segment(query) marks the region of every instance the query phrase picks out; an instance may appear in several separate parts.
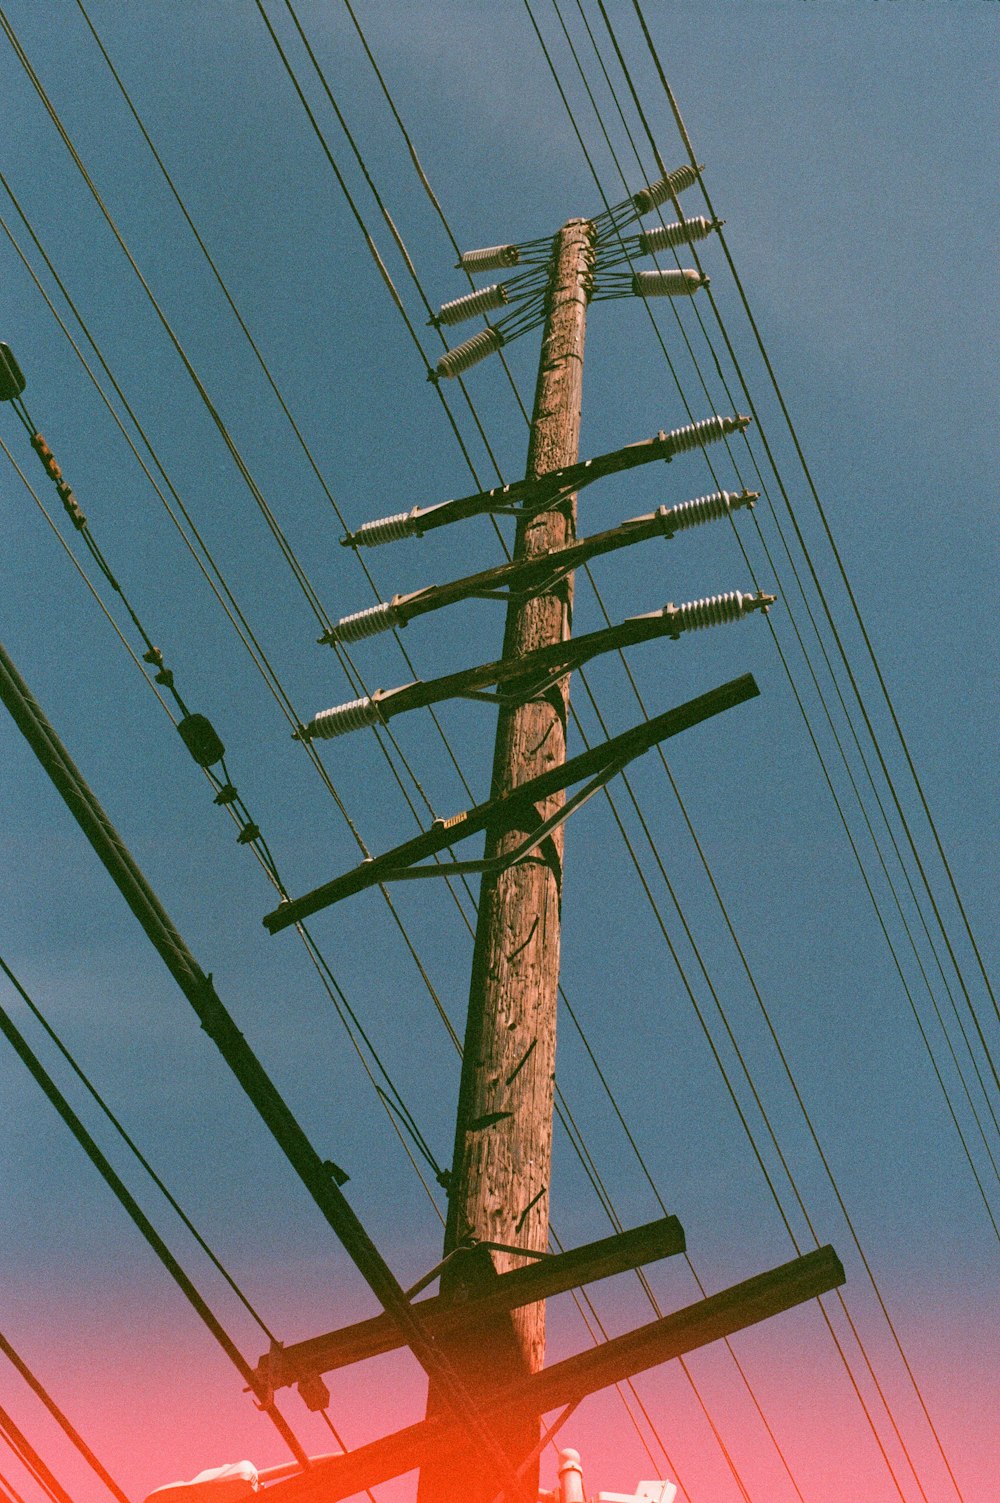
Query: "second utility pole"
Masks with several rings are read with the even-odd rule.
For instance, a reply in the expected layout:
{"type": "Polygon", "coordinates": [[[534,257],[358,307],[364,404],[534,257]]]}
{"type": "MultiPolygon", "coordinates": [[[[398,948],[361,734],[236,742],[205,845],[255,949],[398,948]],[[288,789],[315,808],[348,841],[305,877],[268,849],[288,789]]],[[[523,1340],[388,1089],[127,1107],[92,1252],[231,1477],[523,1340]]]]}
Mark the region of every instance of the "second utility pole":
{"type": "MultiPolygon", "coordinates": [[[[459,1098],[445,1246],[446,1255],[466,1237],[544,1252],[547,1247],[560,944],[563,832],[561,825],[524,862],[482,877],[459,1098]]],[[[530,481],[578,459],[585,325],[593,273],[593,232],[588,220],[570,220],[555,237],[526,471],[530,481]]],[[[490,795],[494,798],[564,761],[569,688],[567,677],[540,699],[500,708],[490,795]]],[[[476,1329],[464,1353],[453,1353],[489,1413],[488,1394],[520,1372],[540,1369],[545,1353],[545,1306],[541,1303],[517,1310],[495,1329],[476,1329]]],[[[508,604],[503,656],[516,657],[570,636],[573,583],[570,575],[548,591],[508,604]]],[[[529,558],[563,546],[575,538],[576,497],[517,523],[515,558],[529,558]]],[[[491,1503],[496,1488],[453,1459],[450,1464],[423,1469],[419,1503],[491,1503]]],[[[459,1298],[470,1277],[490,1277],[490,1269],[460,1255],[444,1268],[441,1293],[459,1298]]],[[[513,1429],[494,1416],[515,1465],[529,1455],[537,1440],[537,1424],[513,1429]]],[[[485,858],[501,857],[524,840],[521,831],[486,840],[485,858]]],[[[492,1254],[500,1273],[526,1261],[509,1253],[492,1254]]],[[[540,812],[547,818],[565,798],[559,793],[540,812]]],[[[525,1473],[529,1491],[537,1486],[536,1465],[525,1473]]]]}

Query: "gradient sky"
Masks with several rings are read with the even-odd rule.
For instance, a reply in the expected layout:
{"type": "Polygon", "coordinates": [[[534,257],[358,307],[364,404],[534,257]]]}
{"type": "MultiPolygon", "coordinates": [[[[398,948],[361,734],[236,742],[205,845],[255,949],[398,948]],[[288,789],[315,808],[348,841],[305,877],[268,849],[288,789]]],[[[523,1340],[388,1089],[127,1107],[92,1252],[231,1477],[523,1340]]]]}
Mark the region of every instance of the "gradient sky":
{"type": "MultiPolygon", "coordinates": [[[[981,4],[656,3],[646,8],[985,955],[995,954],[996,6],[981,4]]],[[[748,670],[762,697],[669,745],[669,762],[967,1503],[997,1495],[997,1242],[765,622],[648,646],[633,656],[650,711],[660,711],[748,670]]],[[[475,488],[433,390],[251,1],[87,5],[88,10],[350,523],[463,494],[475,488]]],[[[323,1154],[348,1168],[352,1203],[405,1285],[439,1256],[440,1224],[305,955],[290,933],[269,940],[259,924],[272,892],[4,456],[0,455],[2,638],[198,958],[323,1154]]],[[[0,720],[0,951],[277,1335],[287,1342],[373,1312],[373,1300],[266,1136],[13,726],[0,720]]],[[[0,1051],[7,1151],[0,1158],[1,1325],[128,1492],[244,1456],[274,1465],[285,1449],[9,1049],[0,1051]]],[[[794,1255],[606,802],[594,800],[568,826],[563,984],[709,1290],[721,1289],[794,1255]]],[[[25,395],[97,537],[192,708],[210,716],[226,743],[230,770],[294,893],[354,865],[357,848],[6,237],[1,235],[4,338],[29,381],[25,395]]],[[[1,167],[304,717],[352,695],[172,347],[6,41],[0,50],[7,108],[1,167]]],[[[341,530],[142,141],[75,3],[13,0],[4,8],[132,252],[331,615],[371,603],[341,530]]],[[[356,10],[456,236],[467,247],[542,235],[602,203],[521,2],[361,0],[356,10]]],[[[833,1242],[848,1269],[847,1300],[928,1498],[956,1499],[659,764],[636,763],[632,785],[821,1242],[833,1242]]],[[[899,1499],[816,1309],[800,1309],[740,1337],[735,1344],[806,1503],[899,1499]]],[[[316,919],[313,931],[439,1162],[450,1152],[458,1061],[418,972],[376,895],[353,899],[316,919]]],[[[868,704],[988,1042],[997,1028],[720,247],[701,248],[793,506],[868,704]]],[[[427,292],[435,305],[464,289],[345,9],[334,0],[295,7],[427,292]]],[[[567,1426],[593,1489],[624,1490],[650,1475],[679,1479],[689,1503],[726,1503],[741,1497],[703,1411],[675,1364],[636,1384],[671,1456],[654,1463],[614,1394],[591,1399],[567,1426]]],[[[773,617],[995,1216],[997,1181],[865,832],[789,623],[789,605],[809,636],[769,505],[737,528],[764,589],[778,586],[773,617]]],[[[688,419],[642,308],[626,301],[596,304],[589,318],[582,451],[585,456],[688,419]]],[[[717,528],[626,553],[594,569],[613,619],[720,591],[751,588],[734,532],[717,528]]],[[[268,1343],[112,1133],[6,982],[0,997],[251,1362],[268,1343]]],[[[569,1020],[563,1017],[558,1078],[626,1226],[660,1214],[569,1020]]],[[[691,1359],[699,1391],[755,1503],[796,1496],[730,1360],[715,1348],[691,1359]]],[[[369,734],[330,744],[323,760],[372,852],[406,839],[417,827],[369,734]]],[[[394,894],[442,1007],[461,1031],[471,943],[442,886],[416,882],[394,894]]],[[[419,1417],[423,1382],[406,1356],[333,1375],[331,1414],[350,1445],[419,1417]]],[[[486,523],[446,529],[370,556],[383,597],[497,562],[500,553],[486,523]]],[[[425,313],[281,4],[267,6],[426,351],[425,313]]],[[[715,488],[702,457],[592,486],[580,504],[584,533],[715,488]]],[[[404,640],[424,677],[496,655],[499,609],[487,602],[413,623],[404,640]]],[[[619,785],[613,792],[706,1021],[762,1143],[759,1113],[632,811],[619,785]]],[[[11,1368],[0,1370],[0,1397],[79,1503],[107,1497],[11,1368]]],[[[468,389],[507,480],[522,472],[525,426],[496,361],[470,372],[468,389]]],[[[610,1229],[564,1137],[557,1137],[552,1222],[568,1246],[610,1229]]],[[[686,156],[627,2],[608,6],[667,165],[686,156]]],[[[531,0],[604,188],[613,203],[625,197],[547,0],[531,0]]],[[[429,722],[399,720],[397,734],[435,810],[443,815],[469,802],[429,722]]],[[[681,311],[714,405],[709,407],[669,307],[656,310],[669,353],[696,416],[730,410],[691,307],[681,311]]],[[[574,0],[559,4],[619,148],[631,192],[656,173],[625,89],[641,171],[609,103],[574,0]]],[[[447,706],[441,718],[476,797],[485,796],[492,716],[482,705],[447,706]]],[[[909,1503],[922,1497],[835,1305],[829,1307],[909,1503]]],[[[596,664],[589,677],[611,732],[640,717],[619,664],[596,664]]],[[[652,1317],[633,1280],[594,1292],[614,1333],[652,1317]]],[[[355,658],[369,687],[409,677],[385,639],[361,645],[355,658]]],[[[55,517],[58,504],[9,408],[0,433],[55,517]]],[[[572,1305],[554,1302],[550,1356],[588,1341],[572,1305]]],[[[496,479],[460,392],[446,391],[483,483],[496,479]]],[[[311,1453],[332,1448],[329,1434],[291,1393],[284,1409],[311,1453]]],[[[650,1271],[664,1309],[697,1297],[683,1267],[650,1271]]],[[[65,309],[6,194],[0,210],[61,312],[65,309]]],[[[921,956],[958,1054],[967,1063],[946,992],[919,932],[921,956]]],[[[814,1245],[769,1145],[762,1149],[804,1248],[814,1245]]],[[[521,392],[529,393],[538,334],[508,351],[521,392]]],[[[601,624],[590,588],[578,588],[575,629],[601,624]]],[[[1,1450],[0,1468],[27,1500],[42,1496],[1,1450]]],[[[582,4],[620,87],[599,10],[582,4]]],[[[573,689],[587,736],[602,735],[582,688],[573,689]]],[[[413,1478],[377,1490],[384,1503],[413,1497],[413,1478]]],[[[952,998],[970,1031],[965,1000],[945,960],[952,998]]],[[[723,483],[736,488],[726,456],[711,454],[723,483]]]]}

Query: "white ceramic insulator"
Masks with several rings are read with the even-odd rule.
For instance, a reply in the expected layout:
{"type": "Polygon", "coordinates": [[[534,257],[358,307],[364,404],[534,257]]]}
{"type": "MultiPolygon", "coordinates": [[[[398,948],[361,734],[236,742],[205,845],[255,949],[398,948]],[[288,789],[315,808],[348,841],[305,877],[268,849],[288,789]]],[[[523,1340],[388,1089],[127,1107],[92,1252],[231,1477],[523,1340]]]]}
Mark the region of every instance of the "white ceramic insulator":
{"type": "Polygon", "coordinates": [[[376,546],[414,535],[419,531],[416,522],[411,513],[399,513],[388,517],[364,523],[352,536],[350,540],[355,546],[376,546]]]}
{"type": "Polygon", "coordinates": [[[444,325],[455,325],[481,314],[500,308],[508,304],[509,298],[505,287],[501,284],[496,284],[468,294],[442,305],[437,316],[437,323],[444,325]]]}
{"type": "Polygon", "coordinates": [[[668,509],[664,522],[673,530],[680,531],[727,516],[742,500],[742,493],[717,492],[708,495],[692,499],[668,509]]]}
{"type": "Polygon", "coordinates": [[[747,596],[738,590],[724,594],[705,598],[676,607],[675,621],[679,631],[697,630],[738,620],[745,614],[748,607],[747,603],[755,600],[754,596],[747,596]]]}
{"type": "Polygon", "coordinates": [[[348,643],[360,640],[392,629],[400,624],[399,611],[390,603],[380,603],[340,619],[328,634],[325,640],[348,643]]]}
{"type": "Polygon", "coordinates": [[[488,328],[479,332],[455,348],[447,351],[439,358],[436,368],[437,376],[444,378],[456,377],[503,346],[504,340],[502,333],[497,328],[488,328]]]}
{"type": "Polygon", "coordinates": [[[381,721],[376,703],[368,696],[325,710],[317,714],[306,728],[309,739],[331,739],[355,730],[365,728],[381,721]]]}
{"type": "Polygon", "coordinates": [[[632,289],[634,295],[646,298],[661,296],[677,296],[692,295],[702,287],[708,285],[709,278],[695,269],[666,269],[640,271],[633,274],[632,289]]]}
{"type": "Polygon", "coordinates": [[[671,444],[671,455],[689,451],[719,440],[738,429],[746,426],[745,420],[718,416],[713,416],[708,418],[672,431],[666,435],[671,444]]]}
{"type": "Polygon", "coordinates": [[[702,216],[655,227],[639,234],[639,250],[645,254],[650,254],[707,238],[715,227],[715,223],[702,216]]]}
{"type": "Polygon", "coordinates": [[[461,254],[457,264],[458,268],[473,272],[511,267],[519,264],[520,258],[518,247],[512,244],[479,249],[461,254]]]}
{"type": "Polygon", "coordinates": [[[640,214],[646,213],[690,187],[697,181],[697,172],[689,165],[684,165],[663,177],[657,182],[641,190],[633,196],[633,204],[640,214]]]}

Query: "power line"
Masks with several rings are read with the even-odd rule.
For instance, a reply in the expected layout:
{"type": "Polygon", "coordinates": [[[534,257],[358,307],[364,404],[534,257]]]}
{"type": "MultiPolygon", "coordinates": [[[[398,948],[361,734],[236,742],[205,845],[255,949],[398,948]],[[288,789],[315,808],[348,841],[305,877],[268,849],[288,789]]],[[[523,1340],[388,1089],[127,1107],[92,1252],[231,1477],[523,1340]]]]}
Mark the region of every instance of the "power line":
{"type": "MultiPolygon", "coordinates": [[[[48,1074],[6,1010],[0,1005],[0,1029],[145,1240],[219,1345],[253,1392],[258,1391],[254,1372],[138,1204],[56,1084],[48,1074]]],[[[307,1456],[290,1427],[272,1400],[261,1405],[297,1460],[304,1465],[309,1462],[307,1456]]],[[[29,995],[0,955],[0,968],[20,997],[30,1005],[29,995]]]]}
{"type": "Polygon", "coordinates": [[[0,1332],[0,1349],[43,1404],[72,1443],[119,1503],[130,1503],[128,1497],[90,1448],[45,1387],[3,1334],[0,1332]]]}

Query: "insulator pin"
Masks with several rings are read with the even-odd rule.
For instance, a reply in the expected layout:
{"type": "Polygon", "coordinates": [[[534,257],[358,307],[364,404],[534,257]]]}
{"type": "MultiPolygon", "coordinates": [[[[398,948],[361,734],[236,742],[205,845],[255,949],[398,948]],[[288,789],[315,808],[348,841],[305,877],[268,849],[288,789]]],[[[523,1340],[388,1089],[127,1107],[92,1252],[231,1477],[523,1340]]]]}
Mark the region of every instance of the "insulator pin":
{"type": "Polygon", "coordinates": [[[462,269],[471,272],[508,268],[519,264],[520,254],[517,245],[510,244],[484,248],[462,253],[456,265],[456,269],[462,269]]]}
{"type": "Polygon", "coordinates": [[[26,381],[10,346],[5,343],[0,343],[0,401],[10,401],[21,395],[25,389],[26,381]]]}
{"type": "Polygon", "coordinates": [[[639,214],[644,214],[690,187],[697,181],[698,174],[702,169],[701,165],[696,169],[687,164],[662,177],[658,182],[643,189],[633,196],[632,202],[639,214]]]}
{"type": "Polygon", "coordinates": [[[751,421],[747,416],[725,417],[716,415],[663,435],[670,445],[670,458],[680,453],[686,452],[719,440],[736,431],[743,431],[751,421]]]}
{"type": "Polygon", "coordinates": [[[722,221],[706,219],[703,215],[680,222],[674,222],[664,226],[659,226],[643,232],[638,237],[639,251],[644,254],[651,254],[707,238],[719,225],[722,221]]]}
{"type": "Polygon", "coordinates": [[[660,296],[675,296],[692,295],[702,287],[710,284],[708,276],[693,269],[640,270],[632,275],[632,291],[634,295],[644,298],[660,296]]]}
{"type": "Polygon", "coordinates": [[[392,603],[380,603],[342,618],[318,640],[323,644],[350,643],[385,632],[405,623],[401,621],[399,611],[392,603]]]}
{"type": "Polygon", "coordinates": [[[769,606],[774,603],[775,596],[760,594],[753,596],[737,591],[689,602],[678,607],[668,606],[667,613],[673,619],[675,634],[733,622],[758,609],[766,612],[769,606]]]}
{"type": "Polygon", "coordinates": [[[669,508],[661,508],[664,530],[670,534],[719,519],[744,506],[751,507],[759,494],[745,490],[739,493],[719,492],[692,499],[669,508]]]}
{"type": "Polygon", "coordinates": [[[447,351],[439,358],[436,368],[436,375],[440,378],[455,378],[492,353],[499,350],[504,344],[504,336],[497,328],[491,327],[479,332],[455,348],[447,351]]]}
{"type": "Polygon", "coordinates": [[[344,734],[380,723],[381,717],[376,703],[369,695],[320,712],[299,734],[299,739],[307,740],[320,739],[332,739],[344,734]]]}
{"type": "Polygon", "coordinates": [[[420,534],[413,512],[398,514],[364,523],[355,533],[346,535],[341,541],[344,546],[376,546],[420,534]]]}
{"type": "Polygon", "coordinates": [[[506,287],[502,284],[494,284],[444,304],[431,322],[438,325],[452,326],[484,313],[506,306],[510,302],[506,287]]]}

